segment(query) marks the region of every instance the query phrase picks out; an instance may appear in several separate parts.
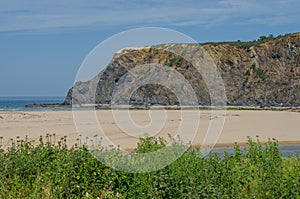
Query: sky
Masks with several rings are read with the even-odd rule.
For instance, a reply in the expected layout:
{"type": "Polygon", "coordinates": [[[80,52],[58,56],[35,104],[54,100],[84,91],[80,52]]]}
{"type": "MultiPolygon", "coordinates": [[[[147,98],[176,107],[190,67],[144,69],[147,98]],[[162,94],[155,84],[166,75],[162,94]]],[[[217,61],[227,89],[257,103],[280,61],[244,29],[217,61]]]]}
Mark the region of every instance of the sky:
{"type": "Polygon", "coordinates": [[[275,35],[298,32],[300,28],[300,0],[209,0],[205,1],[197,0],[187,0],[183,1],[171,0],[112,0],[108,1],[94,0],[0,0],[0,96],[65,96],[76,79],[76,75],[82,63],[90,52],[100,43],[118,33],[136,28],[153,27],[166,28],[180,32],[192,38],[197,42],[220,41],[233,41],[240,40],[244,41],[256,39],[263,35],[275,35]]]}

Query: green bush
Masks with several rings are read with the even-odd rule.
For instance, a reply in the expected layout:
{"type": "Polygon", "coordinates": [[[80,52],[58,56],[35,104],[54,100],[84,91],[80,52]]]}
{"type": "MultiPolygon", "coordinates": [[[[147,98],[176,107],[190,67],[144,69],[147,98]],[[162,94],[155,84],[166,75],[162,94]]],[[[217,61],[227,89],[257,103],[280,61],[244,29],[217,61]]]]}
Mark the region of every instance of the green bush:
{"type": "MultiPolygon", "coordinates": [[[[209,44],[212,45],[227,44],[232,46],[236,46],[240,48],[242,48],[248,50],[253,46],[268,42],[277,39],[275,38],[280,38],[285,37],[281,35],[277,36],[279,37],[274,37],[271,33],[269,36],[260,36],[259,39],[251,41],[239,41],[241,40],[236,41],[232,41],[214,42],[209,42],[203,43],[200,45],[205,45],[209,44]]],[[[284,35],[286,36],[290,35],[288,34],[284,35]]]]}
{"type": "MultiPolygon", "coordinates": [[[[243,149],[236,145],[233,154],[225,153],[222,157],[216,153],[203,158],[199,149],[189,149],[175,161],[162,169],[153,172],[143,173],[131,173],[115,170],[98,161],[88,150],[85,146],[76,145],[71,148],[67,148],[65,136],[54,145],[55,136],[48,135],[46,143],[41,138],[39,144],[35,145],[27,139],[12,141],[12,146],[7,149],[0,149],[0,198],[299,198],[300,192],[300,158],[296,157],[283,158],[278,149],[278,144],[274,139],[263,145],[258,141],[248,140],[248,146],[243,149]]],[[[136,153],[143,153],[152,152],[169,146],[163,138],[141,138],[136,153]]],[[[167,150],[171,157],[172,150],[167,150]]]]}

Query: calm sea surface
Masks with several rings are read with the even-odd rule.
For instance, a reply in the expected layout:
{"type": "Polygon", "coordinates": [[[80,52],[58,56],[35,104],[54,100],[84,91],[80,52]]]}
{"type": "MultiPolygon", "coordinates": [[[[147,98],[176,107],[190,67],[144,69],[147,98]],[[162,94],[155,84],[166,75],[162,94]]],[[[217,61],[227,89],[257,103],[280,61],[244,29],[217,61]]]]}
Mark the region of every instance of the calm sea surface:
{"type": "Polygon", "coordinates": [[[61,110],[65,108],[26,108],[25,105],[30,104],[50,104],[63,103],[65,97],[0,97],[0,111],[50,111],[61,110]]]}

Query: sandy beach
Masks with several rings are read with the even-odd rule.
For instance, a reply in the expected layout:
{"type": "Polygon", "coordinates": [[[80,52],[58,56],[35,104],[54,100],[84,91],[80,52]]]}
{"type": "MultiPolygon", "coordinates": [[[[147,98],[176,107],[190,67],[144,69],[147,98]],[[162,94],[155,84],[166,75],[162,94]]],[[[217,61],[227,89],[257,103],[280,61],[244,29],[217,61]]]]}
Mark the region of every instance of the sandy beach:
{"type": "MultiPolygon", "coordinates": [[[[144,128],[145,132],[140,131],[134,134],[137,129],[131,129],[129,133],[124,131],[120,125],[121,121],[116,121],[111,110],[97,110],[94,114],[89,111],[75,111],[75,119],[78,113],[83,119],[79,120],[85,124],[80,124],[74,120],[72,111],[25,112],[0,112],[0,137],[3,137],[2,143],[5,147],[10,145],[10,137],[15,139],[18,135],[21,139],[27,136],[31,139],[38,140],[40,135],[46,136],[46,134],[55,134],[57,141],[60,137],[67,136],[68,146],[78,142],[77,138],[81,137],[82,142],[88,136],[92,137],[99,134],[100,128],[102,133],[101,136],[106,136],[114,145],[119,145],[124,149],[131,149],[136,147],[138,137],[146,133],[152,135],[165,137],[169,134],[173,136],[177,134],[182,120],[181,114],[179,110],[171,110],[165,111],[165,121],[159,129],[153,134],[148,128],[144,128]],[[92,116],[96,116],[93,118],[87,118],[92,116]],[[82,133],[82,129],[87,130],[82,133]]],[[[300,113],[284,111],[265,111],[255,110],[251,111],[239,110],[230,110],[218,117],[213,118],[209,110],[200,110],[200,122],[196,133],[192,143],[195,146],[201,146],[211,121],[219,119],[225,121],[217,141],[216,146],[231,146],[235,143],[241,144],[245,144],[248,135],[254,139],[258,136],[263,143],[270,138],[274,138],[283,144],[296,144],[300,143],[300,113]]],[[[161,111],[156,113],[153,111],[152,120],[147,110],[130,110],[132,120],[138,127],[147,127],[148,124],[159,123],[161,111]]],[[[193,126],[195,122],[194,120],[187,120],[186,126],[193,126]]],[[[190,130],[186,129],[187,133],[190,130]]]]}

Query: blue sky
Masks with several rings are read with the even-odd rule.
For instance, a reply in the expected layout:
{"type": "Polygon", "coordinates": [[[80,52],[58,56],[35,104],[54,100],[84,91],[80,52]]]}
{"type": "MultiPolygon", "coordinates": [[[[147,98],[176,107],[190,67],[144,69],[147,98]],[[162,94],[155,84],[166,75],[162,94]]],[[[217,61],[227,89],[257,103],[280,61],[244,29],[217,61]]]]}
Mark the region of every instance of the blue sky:
{"type": "Polygon", "coordinates": [[[192,0],[181,1],[163,0],[132,0],[113,0],[109,1],[93,0],[51,0],[47,1],[35,0],[0,0],[0,96],[64,96],[75,81],[76,74],[82,62],[91,50],[98,44],[114,34],[134,28],[147,27],[159,27],[168,28],[182,32],[199,42],[211,41],[248,40],[256,39],[260,36],[271,34],[275,35],[295,32],[299,32],[300,26],[300,0],[213,0],[202,1],[192,0]]]}

